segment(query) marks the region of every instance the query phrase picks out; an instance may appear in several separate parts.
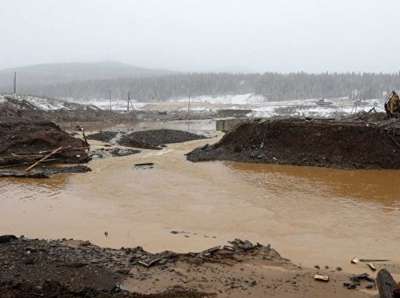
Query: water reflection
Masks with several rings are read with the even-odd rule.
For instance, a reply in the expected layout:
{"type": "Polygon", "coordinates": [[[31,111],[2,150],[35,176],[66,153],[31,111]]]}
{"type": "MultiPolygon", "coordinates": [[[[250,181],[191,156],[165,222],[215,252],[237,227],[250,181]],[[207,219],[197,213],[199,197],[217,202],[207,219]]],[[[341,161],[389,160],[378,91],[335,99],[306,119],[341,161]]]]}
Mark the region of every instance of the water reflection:
{"type": "Polygon", "coordinates": [[[67,189],[68,182],[69,176],[65,174],[60,174],[48,179],[39,179],[17,178],[4,178],[0,179],[0,200],[7,199],[18,199],[23,200],[44,198],[51,197],[55,197],[63,191],[67,189]]]}
{"type": "Polygon", "coordinates": [[[259,187],[265,188],[275,193],[286,193],[301,192],[306,194],[330,197],[339,197],[343,199],[355,199],[367,202],[375,202],[391,208],[400,208],[400,195],[398,186],[396,182],[400,177],[400,171],[382,170],[353,170],[355,171],[307,167],[257,164],[233,163],[227,163],[228,167],[235,171],[236,174],[242,176],[246,181],[259,187]]]}

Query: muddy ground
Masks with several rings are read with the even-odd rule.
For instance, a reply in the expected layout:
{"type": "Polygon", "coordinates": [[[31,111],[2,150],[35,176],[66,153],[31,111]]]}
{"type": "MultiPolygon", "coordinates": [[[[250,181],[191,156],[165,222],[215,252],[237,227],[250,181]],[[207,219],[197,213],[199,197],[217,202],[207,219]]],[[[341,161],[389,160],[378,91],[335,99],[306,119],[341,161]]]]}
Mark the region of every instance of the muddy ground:
{"type": "Polygon", "coordinates": [[[207,137],[200,135],[184,131],[167,129],[162,129],[160,130],[154,130],[138,131],[124,136],[117,142],[121,145],[129,147],[141,148],[148,149],[162,149],[166,144],[175,143],[179,143],[196,140],[205,139],[207,137]]]}
{"type": "Polygon", "coordinates": [[[400,169],[400,122],[396,119],[387,119],[385,115],[381,113],[371,114],[364,113],[340,120],[302,119],[290,118],[249,121],[237,127],[232,131],[224,136],[221,141],[212,146],[207,146],[194,150],[187,155],[188,159],[192,161],[230,160],[242,162],[282,164],[353,169],[400,169]]]}
{"type": "MultiPolygon", "coordinates": [[[[41,297],[156,297],[160,298],[175,297],[311,297],[371,297],[361,291],[371,282],[361,282],[355,290],[348,290],[342,283],[349,283],[350,275],[334,269],[311,269],[296,265],[279,255],[270,245],[266,246],[236,239],[223,246],[214,247],[199,253],[178,254],[167,251],[155,254],[147,252],[140,247],[133,248],[109,249],[99,247],[87,241],[65,240],[41,240],[10,236],[0,236],[0,297],[33,297],[28,294],[41,297]],[[330,275],[330,282],[317,282],[313,277],[318,273],[330,275]]],[[[370,294],[377,290],[371,289],[370,294]]]]}

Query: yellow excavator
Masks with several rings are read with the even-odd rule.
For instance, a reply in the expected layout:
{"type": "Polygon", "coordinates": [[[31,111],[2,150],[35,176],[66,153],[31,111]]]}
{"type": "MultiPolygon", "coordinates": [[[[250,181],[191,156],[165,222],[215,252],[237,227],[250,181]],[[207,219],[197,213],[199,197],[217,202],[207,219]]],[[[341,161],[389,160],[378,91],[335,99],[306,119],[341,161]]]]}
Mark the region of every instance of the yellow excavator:
{"type": "Polygon", "coordinates": [[[385,106],[385,110],[388,116],[391,117],[395,117],[395,116],[400,114],[400,99],[398,94],[394,91],[392,91],[390,95],[387,99],[384,106],[385,106]]]}

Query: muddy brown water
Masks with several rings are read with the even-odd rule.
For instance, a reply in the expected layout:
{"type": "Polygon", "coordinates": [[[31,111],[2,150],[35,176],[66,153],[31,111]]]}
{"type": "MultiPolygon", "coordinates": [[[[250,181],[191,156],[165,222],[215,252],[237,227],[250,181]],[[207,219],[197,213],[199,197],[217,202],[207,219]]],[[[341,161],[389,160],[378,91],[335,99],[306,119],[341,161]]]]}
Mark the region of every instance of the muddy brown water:
{"type": "Polygon", "coordinates": [[[0,234],[12,234],[43,238],[69,238],[89,240],[100,245],[114,248],[140,246],[152,252],[170,250],[178,252],[199,251],[235,238],[247,239],[265,244],[269,243],[284,256],[306,266],[320,265],[339,266],[354,272],[365,271],[364,267],[352,268],[348,261],[353,257],[400,260],[400,198],[398,185],[399,171],[347,171],[331,169],[221,162],[193,163],[186,161],[184,154],[199,146],[219,140],[215,137],[211,140],[203,140],[171,145],[161,151],[144,150],[139,154],[126,157],[93,160],[89,165],[94,171],[86,174],[63,174],[47,180],[9,179],[0,179],[0,234]],[[154,169],[134,169],[134,163],[155,162],[154,169]],[[185,232],[171,235],[171,231],[185,232]]]}

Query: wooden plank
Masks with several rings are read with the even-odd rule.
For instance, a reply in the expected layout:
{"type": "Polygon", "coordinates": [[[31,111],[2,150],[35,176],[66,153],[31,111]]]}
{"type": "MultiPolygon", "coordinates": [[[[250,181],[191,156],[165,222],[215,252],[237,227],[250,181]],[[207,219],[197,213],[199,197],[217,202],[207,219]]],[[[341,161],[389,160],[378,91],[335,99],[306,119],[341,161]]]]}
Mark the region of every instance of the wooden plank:
{"type": "Polygon", "coordinates": [[[28,172],[34,168],[42,162],[44,161],[55,154],[62,149],[64,148],[62,147],[60,147],[56,149],[55,150],[48,154],[38,161],[36,162],[25,170],[27,172],[28,172]]]}

